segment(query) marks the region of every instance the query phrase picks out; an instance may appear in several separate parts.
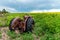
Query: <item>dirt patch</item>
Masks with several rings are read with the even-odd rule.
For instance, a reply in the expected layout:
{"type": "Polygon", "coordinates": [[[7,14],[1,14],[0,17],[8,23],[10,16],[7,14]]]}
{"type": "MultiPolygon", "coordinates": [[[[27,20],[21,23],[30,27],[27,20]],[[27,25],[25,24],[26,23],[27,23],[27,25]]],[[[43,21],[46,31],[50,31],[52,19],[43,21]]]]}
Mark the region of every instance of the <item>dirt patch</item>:
{"type": "Polygon", "coordinates": [[[1,27],[0,29],[2,34],[2,38],[0,40],[9,40],[9,36],[6,34],[8,29],[8,27],[1,27]]]}
{"type": "MultiPolygon", "coordinates": [[[[2,34],[2,38],[0,40],[10,40],[10,38],[7,34],[7,31],[10,29],[7,27],[0,27],[0,30],[2,34]]],[[[34,34],[32,34],[34,39],[35,40],[39,40],[41,39],[34,34]]],[[[16,31],[17,35],[18,34],[20,33],[16,31]]]]}
{"type": "Polygon", "coordinates": [[[39,37],[34,34],[32,34],[34,38],[34,40],[40,40],[40,37],[39,37]]]}

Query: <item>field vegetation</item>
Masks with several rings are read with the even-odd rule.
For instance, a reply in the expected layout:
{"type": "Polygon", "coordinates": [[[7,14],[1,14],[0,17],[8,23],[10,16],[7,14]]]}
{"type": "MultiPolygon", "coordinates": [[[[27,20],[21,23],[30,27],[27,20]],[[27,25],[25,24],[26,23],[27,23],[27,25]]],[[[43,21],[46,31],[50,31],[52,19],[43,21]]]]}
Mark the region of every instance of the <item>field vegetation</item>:
{"type": "MultiPolygon", "coordinates": [[[[7,30],[7,35],[10,37],[10,39],[12,39],[12,40],[60,40],[60,15],[58,11],[57,13],[53,13],[52,11],[51,13],[29,13],[30,16],[32,16],[35,22],[34,30],[33,30],[33,33],[23,33],[23,34],[17,34],[15,32],[11,32],[9,30],[7,30]],[[36,37],[35,37],[36,36],[36,37]]],[[[26,15],[26,13],[7,13],[7,16],[6,17],[0,17],[1,20],[0,20],[0,27],[4,26],[3,27],[9,27],[9,24],[12,19],[16,17],[20,17],[22,20],[24,15],[26,15]]],[[[28,13],[27,13],[28,14],[28,13]]]]}

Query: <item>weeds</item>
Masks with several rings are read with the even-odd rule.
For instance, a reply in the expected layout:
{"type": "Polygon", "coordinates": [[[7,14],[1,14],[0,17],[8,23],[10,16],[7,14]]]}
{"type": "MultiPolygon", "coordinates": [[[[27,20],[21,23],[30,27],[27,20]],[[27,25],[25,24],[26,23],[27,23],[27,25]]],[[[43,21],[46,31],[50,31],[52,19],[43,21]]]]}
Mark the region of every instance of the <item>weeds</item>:
{"type": "MultiPolygon", "coordinates": [[[[32,13],[28,15],[32,16],[35,22],[35,24],[33,32],[35,35],[40,37],[40,40],[60,40],[60,14],[53,14],[43,13],[39,14],[39,13],[34,14],[32,13]]],[[[22,34],[17,34],[13,32],[8,31],[10,32],[7,33],[12,39],[17,40],[34,40],[33,36],[31,34],[33,33],[26,34],[28,33],[22,34]]],[[[4,25],[9,26],[10,20],[15,17],[19,16],[20,18],[24,18],[22,17],[26,14],[9,14],[9,16],[7,16],[6,23],[6,24],[4,25]]],[[[1,26],[3,25],[1,24],[0,24],[1,26]]]]}

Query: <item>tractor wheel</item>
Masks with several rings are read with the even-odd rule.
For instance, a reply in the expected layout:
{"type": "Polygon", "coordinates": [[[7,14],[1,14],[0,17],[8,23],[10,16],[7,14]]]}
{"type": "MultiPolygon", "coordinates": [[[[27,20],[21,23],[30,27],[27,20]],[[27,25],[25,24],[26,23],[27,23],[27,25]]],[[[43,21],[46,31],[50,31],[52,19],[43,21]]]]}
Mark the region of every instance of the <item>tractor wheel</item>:
{"type": "Polygon", "coordinates": [[[14,31],[14,29],[12,29],[11,25],[13,20],[16,18],[13,18],[10,22],[9,26],[9,30],[12,31],[14,31]]]}
{"type": "Polygon", "coordinates": [[[26,32],[32,32],[32,30],[33,26],[32,26],[34,22],[35,21],[31,18],[28,18],[26,22],[26,32]]]}

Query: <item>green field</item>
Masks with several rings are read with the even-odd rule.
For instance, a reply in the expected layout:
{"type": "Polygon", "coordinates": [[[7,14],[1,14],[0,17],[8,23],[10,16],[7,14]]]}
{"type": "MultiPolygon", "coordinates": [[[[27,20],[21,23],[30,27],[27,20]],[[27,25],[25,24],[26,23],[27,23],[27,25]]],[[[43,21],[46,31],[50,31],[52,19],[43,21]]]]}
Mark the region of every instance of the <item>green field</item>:
{"type": "MultiPolygon", "coordinates": [[[[17,40],[35,40],[34,36],[32,34],[36,35],[36,40],[40,39],[41,40],[60,40],[60,14],[58,13],[30,13],[32,14],[29,13],[30,16],[32,16],[35,22],[35,26],[34,27],[33,33],[26,34],[28,33],[20,34],[15,34],[13,31],[12,33],[9,31],[7,31],[7,35],[8,35],[12,38],[10,39],[17,40]]],[[[21,17],[19,18],[23,19],[23,16],[27,13],[17,13],[13,14],[15,13],[11,14],[13,13],[8,13],[9,14],[5,17],[1,17],[0,19],[1,19],[0,27],[2,27],[4,25],[6,27],[8,27],[11,19],[15,18],[16,17],[21,17]],[[4,23],[4,21],[5,21],[5,22],[4,23]],[[3,23],[2,24],[2,22],[3,22],[3,23]]]]}

